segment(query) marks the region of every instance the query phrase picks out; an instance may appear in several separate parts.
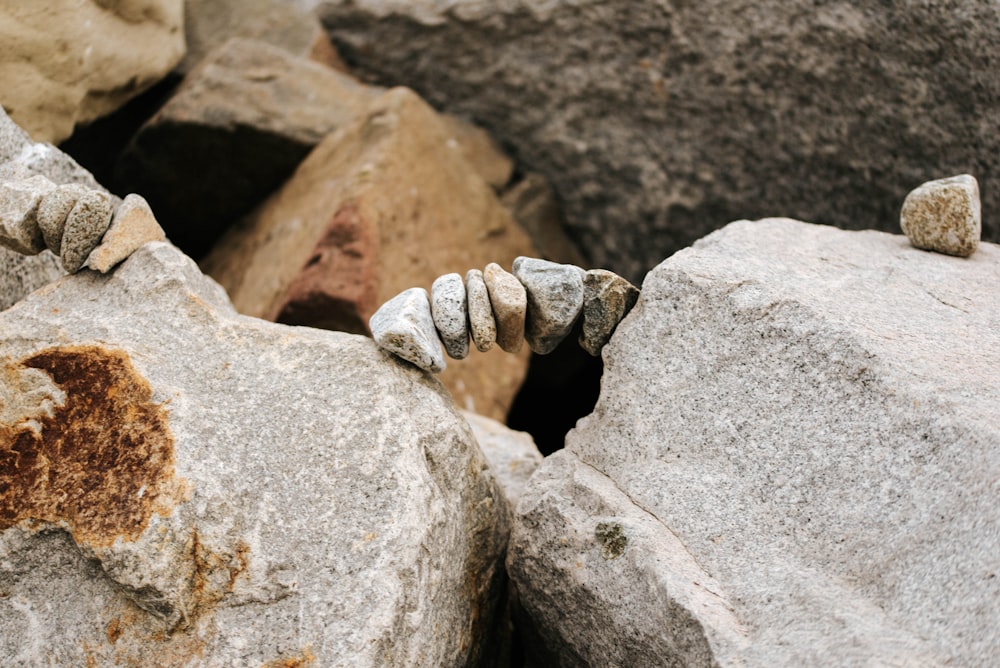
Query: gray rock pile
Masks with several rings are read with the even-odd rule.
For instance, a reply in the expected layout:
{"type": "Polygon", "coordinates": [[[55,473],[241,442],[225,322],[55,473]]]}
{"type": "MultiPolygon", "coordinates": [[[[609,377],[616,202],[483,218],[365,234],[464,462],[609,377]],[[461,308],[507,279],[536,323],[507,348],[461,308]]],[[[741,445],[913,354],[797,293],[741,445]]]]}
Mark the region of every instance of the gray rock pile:
{"type": "Polygon", "coordinates": [[[636,302],[639,290],[618,275],[605,270],[584,270],[577,266],[518,256],[510,273],[495,263],[489,263],[483,271],[472,269],[466,275],[464,285],[459,274],[447,274],[435,280],[429,297],[423,288],[408,289],[383,304],[370,319],[371,334],[381,348],[430,372],[437,373],[446,367],[440,344],[453,359],[464,359],[468,354],[470,336],[479,352],[486,352],[496,344],[506,352],[517,353],[526,339],[533,353],[549,354],[568,336],[582,316],[581,347],[597,357],[617,326],[636,302]]]}

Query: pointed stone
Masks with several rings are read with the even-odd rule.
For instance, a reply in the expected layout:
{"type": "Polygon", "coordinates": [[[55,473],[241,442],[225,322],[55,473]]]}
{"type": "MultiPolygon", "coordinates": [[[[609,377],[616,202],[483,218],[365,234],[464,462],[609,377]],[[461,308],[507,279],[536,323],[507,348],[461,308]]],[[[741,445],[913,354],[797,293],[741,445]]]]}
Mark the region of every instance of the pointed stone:
{"type": "Polygon", "coordinates": [[[469,334],[466,290],[462,277],[456,273],[450,273],[437,278],[432,285],[431,298],[431,308],[434,324],[446,351],[449,356],[457,360],[465,359],[469,352],[469,334]]]}
{"type": "Polygon", "coordinates": [[[110,225],[113,209],[113,202],[110,196],[100,191],[90,190],[79,198],[68,215],[60,248],[60,256],[64,269],[70,273],[74,273],[80,269],[89,255],[99,244],[103,235],[110,225]]]}
{"type": "Polygon", "coordinates": [[[497,343],[505,352],[516,353],[521,349],[524,340],[527,300],[524,287],[514,276],[495,263],[488,263],[483,273],[497,327],[497,343]]]}
{"type": "Polygon", "coordinates": [[[30,178],[0,184],[0,244],[19,253],[27,255],[36,255],[45,249],[45,242],[37,223],[36,217],[39,204],[43,196],[55,188],[54,184],[44,176],[37,175],[30,178]]]}
{"type": "Polygon", "coordinates": [[[540,354],[550,353],[571,331],[582,309],[584,300],[583,277],[585,273],[582,269],[573,265],[561,264],[534,258],[518,257],[513,264],[513,273],[524,286],[527,294],[528,306],[525,337],[533,352],[540,354]]]}
{"type": "Polygon", "coordinates": [[[591,356],[599,356],[603,347],[608,341],[621,320],[625,317],[635,304],[639,295],[639,290],[625,279],[612,272],[600,269],[586,271],[583,281],[584,291],[583,316],[583,325],[579,343],[591,356]]]}
{"type": "Polygon", "coordinates": [[[59,256],[67,217],[79,198],[86,194],[89,190],[86,186],[75,183],[57,185],[55,189],[43,196],[39,204],[37,215],[37,223],[42,233],[45,244],[51,252],[59,256]]]}
{"type": "Polygon", "coordinates": [[[981,236],[981,207],[978,183],[972,175],[964,174],[958,176],[932,181],[923,184],[908,194],[901,209],[900,222],[902,230],[915,247],[961,257],[971,256],[977,249],[981,236]]]}
{"type": "Polygon", "coordinates": [[[402,292],[385,303],[374,313],[369,322],[374,340],[380,348],[410,362],[424,370],[434,373],[444,370],[446,363],[442,352],[433,320],[427,291],[422,288],[411,288],[402,292]]]}
{"type": "Polygon", "coordinates": [[[484,279],[482,271],[475,268],[467,272],[465,280],[466,284],[468,314],[471,337],[477,349],[481,352],[487,352],[492,348],[496,341],[497,330],[488,291],[484,279]]]}
{"type": "Polygon", "coordinates": [[[166,240],[164,232],[156,220],[146,200],[138,194],[129,194],[114,213],[109,227],[98,246],[88,256],[85,266],[105,274],[112,268],[129,257],[134,252],[147,243],[166,240]]]}

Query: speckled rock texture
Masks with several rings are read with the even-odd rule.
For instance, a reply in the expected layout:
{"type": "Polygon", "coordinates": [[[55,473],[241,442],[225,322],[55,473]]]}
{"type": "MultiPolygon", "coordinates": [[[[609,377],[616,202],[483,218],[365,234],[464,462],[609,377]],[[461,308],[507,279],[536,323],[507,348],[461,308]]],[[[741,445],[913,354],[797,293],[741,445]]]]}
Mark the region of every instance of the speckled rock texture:
{"type": "Polygon", "coordinates": [[[432,284],[431,299],[431,308],[435,327],[447,354],[454,359],[459,360],[464,359],[469,354],[469,336],[467,294],[462,276],[456,272],[438,277],[432,284]]]}
{"type": "Polygon", "coordinates": [[[379,351],[366,337],[270,323],[236,314],[222,290],[174,247],[156,242],[140,249],[109,275],[86,271],[63,279],[0,314],[0,397],[15,397],[0,412],[0,469],[4,476],[0,504],[0,652],[6,665],[305,666],[475,666],[488,652],[507,527],[503,498],[464,418],[436,380],[379,351]]]}
{"type": "Polygon", "coordinates": [[[119,263],[126,259],[134,252],[147,243],[165,240],[165,235],[145,199],[139,195],[133,193],[126,196],[120,206],[115,210],[110,225],[101,240],[101,244],[91,252],[86,261],[86,266],[102,273],[106,273],[119,263]]]}
{"type": "Polygon", "coordinates": [[[5,46],[0,52],[0,101],[11,117],[38,141],[59,142],[70,136],[76,124],[87,123],[113,111],[166,75],[184,54],[183,0],[52,0],[45,2],[5,2],[0,9],[0,42],[5,46]]]}
{"type": "Polygon", "coordinates": [[[515,508],[527,481],[544,459],[529,433],[511,429],[498,421],[467,411],[460,411],[469,424],[485,457],[493,469],[500,487],[511,509],[515,508]]]}
{"type": "Polygon", "coordinates": [[[540,354],[548,354],[569,334],[581,312],[584,301],[584,270],[576,266],[556,263],[535,258],[519,257],[514,262],[512,272],[524,286],[527,298],[527,313],[525,327],[525,337],[533,352],[540,354]]]}
{"type": "Polygon", "coordinates": [[[525,288],[513,275],[494,261],[487,264],[483,271],[484,281],[488,292],[497,330],[497,345],[506,352],[515,353],[521,350],[524,341],[527,306],[527,298],[525,288]]]}
{"type": "Polygon", "coordinates": [[[496,342],[496,322],[489,297],[489,293],[484,280],[482,271],[478,269],[470,269],[466,274],[465,278],[470,335],[477,349],[481,352],[488,352],[496,342]]]}
{"type": "Polygon", "coordinates": [[[567,449],[548,458],[526,485],[512,531],[507,564],[521,602],[549,655],[542,665],[657,665],[787,666],[796,665],[987,665],[1000,649],[995,603],[1000,599],[1000,509],[996,502],[1000,472],[1000,305],[1000,247],[986,243],[969,259],[919,251],[902,236],[875,232],[850,232],[783,219],[735,222],[660,264],[647,276],[638,303],[605,347],[601,395],[594,412],[567,435],[567,449]]]}
{"type": "Polygon", "coordinates": [[[629,312],[637,301],[639,290],[617,274],[601,269],[587,270],[583,280],[583,323],[578,343],[591,355],[598,356],[620,322],[629,312]]]}
{"type": "Polygon", "coordinates": [[[437,373],[444,370],[446,363],[433,319],[428,294],[424,288],[410,288],[395,296],[380,307],[370,319],[370,328],[374,341],[380,348],[405,360],[426,371],[437,373]]]}
{"type": "MultiPolygon", "coordinates": [[[[550,178],[564,206],[568,227],[593,265],[610,269],[637,283],[648,269],[710,231],[738,218],[783,215],[855,229],[876,227],[894,233],[900,204],[913,186],[944,174],[973,173],[981,180],[985,212],[1000,210],[1000,188],[992,187],[1000,166],[1000,81],[995,64],[1000,57],[1000,6],[990,0],[958,0],[948,3],[895,2],[866,5],[777,0],[710,0],[706,2],[611,0],[346,0],[320,3],[327,32],[345,60],[373,82],[411,86],[439,108],[468,117],[513,149],[520,166],[550,178]]],[[[1000,241],[1000,224],[988,217],[983,230],[985,240],[1000,241]]]]}
{"type": "Polygon", "coordinates": [[[923,184],[907,195],[901,210],[899,226],[916,247],[966,258],[977,250],[981,234],[981,206],[978,182],[973,176],[967,174],[932,181],[923,184]]]}
{"type": "Polygon", "coordinates": [[[81,196],[68,214],[60,247],[60,258],[66,272],[74,273],[81,268],[93,250],[97,248],[104,234],[110,226],[114,204],[110,195],[98,190],[90,190],[81,196]]]}

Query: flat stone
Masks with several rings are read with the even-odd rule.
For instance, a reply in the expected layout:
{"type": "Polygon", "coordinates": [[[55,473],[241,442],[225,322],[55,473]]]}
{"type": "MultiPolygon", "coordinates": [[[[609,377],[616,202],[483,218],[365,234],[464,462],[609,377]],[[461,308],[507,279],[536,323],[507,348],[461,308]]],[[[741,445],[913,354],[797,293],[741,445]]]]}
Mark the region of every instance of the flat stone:
{"type": "Polygon", "coordinates": [[[12,250],[27,255],[35,255],[46,249],[45,242],[36,217],[39,204],[43,196],[56,186],[44,176],[37,175],[26,179],[0,183],[0,244],[12,250]]]}
{"type": "Polygon", "coordinates": [[[479,352],[488,352],[496,342],[497,328],[488,291],[481,271],[477,269],[468,270],[465,278],[470,332],[474,344],[479,352]]]}
{"type": "Polygon", "coordinates": [[[981,207],[978,181],[972,175],[964,174],[948,178],[931,181],[923,184],[908,194],[903,203],[900,216],[900,224],[903,232],[917,248],[963,257],[968,257],[976,251],[981,237],[981,207]]]}
{"type": "Polygon", "coordinates": [[[60,249],[60,259],[67,272],[74,273],[81,268],[89,255],[99,244],[102,237],[110,225],[113,211],[113,201],[107,194],[92,189],[79,198],[67,218],[60,249]]]}
{"type": "Polygon", "coordinates": [[[524,340],[527,299],[524,287],[514,276],[495,263],[488,263],[483,273],[497,327],[497,343],[504,351],[514,353],[520,351],[524,340]]]}
{"type": "Polygon", "coordinates": [[[577,266],[562,264],[534,258],[518,257],[513,264],[513,273],[524,286],[527,294],[527,315],[525,336],[531,349],[537,354],[549,354],[569,334],[581,312],[584,300],[583,276],[585,272],[577,266]]]}
{"type": "Polygon", "coordinates": [[[453,272],[439,277],[432,285],[431,298],[431,309],[434,323],[447,354],[454,359],[461,360],[469,354],[469,334],[466,290],[461,275],[453,272]]]}
{"type": "Polygon", "coordinates": [[[638,299],[639,290],[625,279],[612,272],[600,268],[586,271],[584,278],[583,329],[578,343],[592,356],[599,356],[603,347],[607,343],[621,320],[627,315],[638,299]]]}
{"type": "Polygon", "coordinates": [[[446,364],[434,324],[427,292],[422,288],[409,288],[383,304],[372,316],[369,324],[375,341],[382,349],[410,362],[426,371],[437,373],[445,369],[446,364]]]}
{"type": "Polygon", "coordinates": [[[59,185],[53,190],[43,196],[39,204],[36,218],[46,246],[55,254],[59,255],[67,217],[79,198],[83,196],[90,189],[80,184],[70,183],[59,185]]]}
{"type": "Polygon", "coordinates": [[[166,240],[164,232],[157,222],[146,200],[138,194],[129,194],[115,211],[112,216],[111,222],[100,243],[89,255],[85,263],[88,268],[105,273],[128,257],[146,243],[166,240]]]}

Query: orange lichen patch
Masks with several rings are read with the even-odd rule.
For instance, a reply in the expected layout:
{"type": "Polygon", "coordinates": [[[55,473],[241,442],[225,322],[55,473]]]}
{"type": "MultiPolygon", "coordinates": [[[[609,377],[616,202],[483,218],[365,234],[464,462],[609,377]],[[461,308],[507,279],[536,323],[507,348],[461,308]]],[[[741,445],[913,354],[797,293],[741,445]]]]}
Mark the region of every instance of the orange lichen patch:
{"type": "Polygon", "coordinates": [[[106,628],[107,639],[113,644],[119,639],[122,633],[122,622],[120,618],[114,617],[108,624],[106,628]]]}
{"type": "Polygon", "coordinates": [[[300,654],[290,657],[279,659],[263,664],[261,668],[304,668],[314,664],[315,657],[310,650],[311,649],[307,647],[302,650],[300,654]]]}
{"type": "Polygon", "coordinates": [[[191,584],[191,594],[194,606],[190,613],[189,624],[203,614],[228,595],[232,593],[240,576],[245,574],[249,568],[250,550],[248,545],[241,541],[237,542],[234,554],[219,554],[207,548],[195,528],[191,535],[189,547],[194,567],[191,584]]]}
{"type": "Polygon", "coordinates": [[[0,531],[22,521],[65,522],[77,543],[98,547],[110,545],[119,537],[132,542],[142,534],[154,513],[168,515],[184,494],[185,484],[175,477],[173,440],[164,406],[152,403],[149,383],[137,373],[126,352],[94,346],[48,348],[20,362],[17,367],[44,371],[65,395],[65,403],[34,419],[41,429],[26,429],[16,423],[0,423],[0,531]]]}

